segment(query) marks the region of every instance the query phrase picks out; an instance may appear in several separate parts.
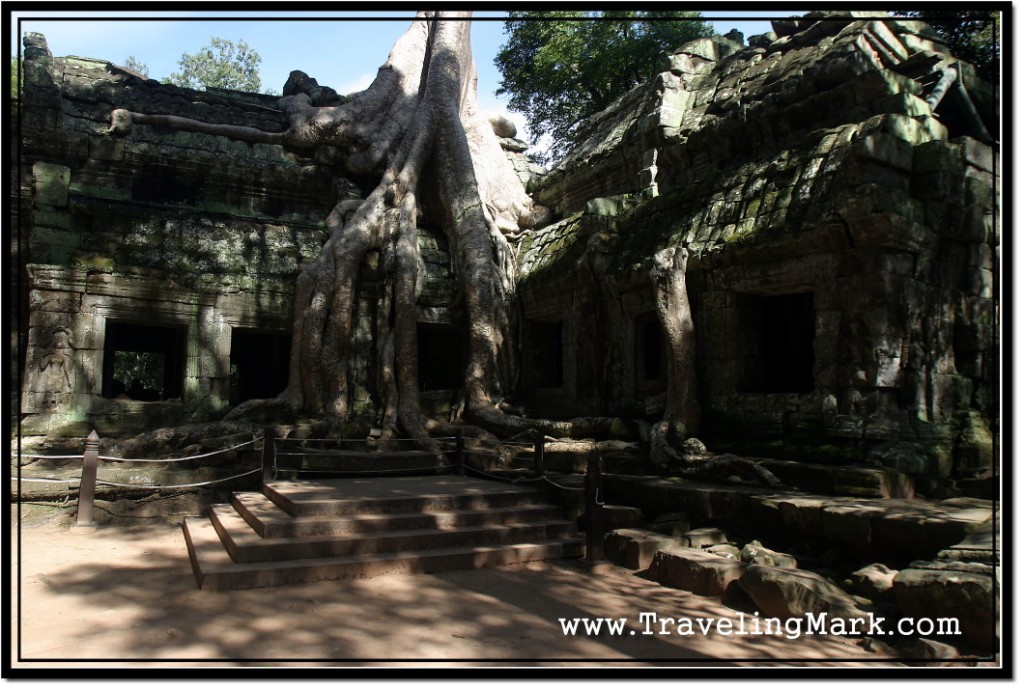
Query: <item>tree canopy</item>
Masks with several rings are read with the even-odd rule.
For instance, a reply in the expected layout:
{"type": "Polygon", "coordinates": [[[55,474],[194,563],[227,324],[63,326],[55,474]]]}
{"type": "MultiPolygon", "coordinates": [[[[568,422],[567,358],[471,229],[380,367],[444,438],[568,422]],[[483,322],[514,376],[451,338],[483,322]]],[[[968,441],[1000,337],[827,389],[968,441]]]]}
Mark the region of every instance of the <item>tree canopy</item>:
{"type": "Polygon", "coordinates": [[[182,87],[195,89],[212,88],[231,89],[250,92],[259,92],[261,87],[259,68],[262,59],[259,53],[242,40],[235,42],[214,36],[207,45],[194,54],[183,54],[178,62],[180,71],[171,74],[167,81],[182,87]]]}
{"type": "Polygon", "coordinates": [[[133,56],[129,56],[125,59],[124,66],[125,67],[132,70],[144,76],[149,77],[149,67],[133,56]]]}
{"type": "Polygon", "coordinates": [[[675,11],[588,12],[584,11],[513,11],[504,26],[509,39],[501,48],[494,62],[503,76],[498,94],[510,94],[509,108],[526,116],[535,146],[545,133],[552,138],[550,149],[541,157],[551,163],[568,152],[580,121],[602,110],[633,87],[652,78],[659,69],[659,63],[666,53],[692,39],[711,35],[713,31],[697,12],[675,11]]]}
{"type": "Polygon", "coordinates": [[[928,22],[947,44],[951,53],[957,57],[976,66],[983,77],[994,82],[997,74],[999,57],[998,25],[1000,10],[978,10],[966,9],[954,10],[937,9],[905,11],[896,13],[905,16],[914,17],[928,22]]]}

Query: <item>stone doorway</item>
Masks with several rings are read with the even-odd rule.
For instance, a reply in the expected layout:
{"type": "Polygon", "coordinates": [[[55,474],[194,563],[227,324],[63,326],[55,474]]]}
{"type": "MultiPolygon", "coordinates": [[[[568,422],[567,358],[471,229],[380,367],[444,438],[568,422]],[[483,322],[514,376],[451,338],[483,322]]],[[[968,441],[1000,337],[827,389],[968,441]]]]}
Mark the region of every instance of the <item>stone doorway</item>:
{"type": "Polygon", "coordinates": [[[290,334],[286,332],[276,332],[253,329],[233,328],[231,336],[229,401],[232,406],[247,400],[273,398],[282,392],[287,386],[290,349],[290,334]]]}
{"type": "Polygon", "coordinates": [[[526,325],[524,356],[524,380],[526,389],[549,388],[561,388],[564,383],[563,358],[563,322],[529,321],[526,325]]]}
{"type": "Polygon", "coordinates": [[[104,344],[103,379],[102,391],[105,398],[126,398],[139,401],[156,401],[173,399],[182,397],[185,368],[186,330],[184,326],[158,325],[107,320],[104,344]]]}
{"type": "Polygon", "coordinates": [[[808,393],[813,390],[815,318],[813,293],[806,292],[784,295],[740,295],[740,304],[742,316],[739,343],[742,350],[742,391],[749,393],[808,393]]]}
{"type": "Polygon", "coordinates": [[[656,312],[651,311],[637,316],[634,326],[636,392],[638,396],[648,396],[664,392],[667,387],[667,359],[666,340],[663,328],[656,312]]]}
{"type": "Polygon", "coordinates": [[[432,391],[453,390],[462,388],[467,351],[463,329],[457,326],[449,325],[420,323],[417,328],[417,354],[419,362],[419,391],[432,391]]]}

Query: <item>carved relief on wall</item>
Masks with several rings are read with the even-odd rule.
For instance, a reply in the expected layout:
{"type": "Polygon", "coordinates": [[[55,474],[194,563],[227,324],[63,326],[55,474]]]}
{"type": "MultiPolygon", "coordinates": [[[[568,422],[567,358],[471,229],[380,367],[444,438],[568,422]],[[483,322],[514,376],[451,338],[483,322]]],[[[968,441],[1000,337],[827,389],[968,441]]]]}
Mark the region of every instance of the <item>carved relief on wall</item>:
{"type": "Polygon", "coordinates": [[[74,348],[71,342],[70,330],[59,326],[53,333],[48,351],[39,361],[34,373],[35,377],[31,390],[40,396],[38,400],[42,409],[49,411],[54,411],[67,405],[74,390],[75,371],[74,348]]]}

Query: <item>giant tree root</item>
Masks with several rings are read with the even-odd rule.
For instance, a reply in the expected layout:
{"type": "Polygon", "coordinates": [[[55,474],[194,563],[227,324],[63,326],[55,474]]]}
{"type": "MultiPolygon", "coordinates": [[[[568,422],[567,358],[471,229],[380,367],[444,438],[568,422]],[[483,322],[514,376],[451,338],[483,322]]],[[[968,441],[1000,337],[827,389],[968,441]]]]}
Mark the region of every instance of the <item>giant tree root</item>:
{"type": "Polygon", "coordinates": [[[769,487],[775,489],[783,489],[787,486],[773,473],[755,461],[731,454],[721,454],[676,470],[673,474],[690,479],[702,481],[761,486],[769,487]]]}
{"type": "MultiPolygon", "coordinates": [[[[515,255],[507,237],[533,227],[547,212],[533,203],[506,158],[490,120],[476,103],[476,74],[471,52],[468,13],[421,12],[395,44],[372,86],[342,105],[314,107],[309,93],[289,93],[277,103],[290,124],[282,133],[153,113],[112,112],[111,136],[128,136],[133,127],[156,125],[252,142],[277,144],[332,161],[341,175],[373,176],[380,181],[365,199],[339,199],[326,221],[330,236],[317,260],[303,266],[296,282],[288,386],[275,402],[305,416],[323,415],[344,423],[348,418],[353,396],[349,370],[355,342],[354,316],[364,258],[375,253],[379,280],[374,311],[374,383],[385,437],[412,437],[440,453],[433,437],[451,434],[451,424],[424,415],[419,404],[416,308],[426,269],[416,236],[419,225],[441,229],[446,236],[468,326],[468,354],[463,381],[464,416],[460,419],[506,437],[535,428],[555,437],[592,436],[611,429],[613,422],[534,420],[504,411],[499,403],[515,388],[516,356],[512,318],[516,274],[515,255]]],[[[254,413],[258,406],[252,405],[231,417],[254,413]]]]}

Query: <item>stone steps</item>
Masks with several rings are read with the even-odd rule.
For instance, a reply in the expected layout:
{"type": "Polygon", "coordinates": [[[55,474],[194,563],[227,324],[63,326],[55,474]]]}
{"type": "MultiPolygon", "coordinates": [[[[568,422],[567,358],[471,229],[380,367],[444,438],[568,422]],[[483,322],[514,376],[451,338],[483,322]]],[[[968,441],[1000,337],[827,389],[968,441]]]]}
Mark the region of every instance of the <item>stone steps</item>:
{"type": "Polygon", "coordinates": [[[461,491],[467,487],[477,487],[469,483],[485,482],[458,478],[464,482],[456,482],[455,476],[446,476],[442,479],[411,477],[366,480],[322,481],[271,483],[263,487],[266,496],[292,516],[352,516],[369,513],[386,514],[491,509],[489,508],[536,505],[536,493],[516,487],[492,482],[486,491],[461,491]],[[380,487],[380,483],[392,483],[401,490],[386,494],[372,494],[364,496],[339,496],[335,490],[340,487],[355,489],[380,487]],[[406,491],[419,486],[424,489],[415,491],[406,491]],[[426,489],[439,487],[441,491],[426,489]]]}
{"type": "Polygon", "coordinates": [[[534,490],[464,477],[435,476],[306,482],[276,482],[265,485],[264,493],[238,492],[231,503],[214,505],[207,518],[186,518],[183,528],[196,581],[201,589],[229,590],[400,573],[429,572],[583,556],[583,544],[572,523],[563,519],[558,508],[541,503],[541,496],[534,490]]]}
{"type": "Polygon", "coordinates": [[[369,451],[355,450],[331,450],[281,447],[277,452],[277,477],[282,480],[295,479],[299,473],[317,472],[329,474],[365,476],[376,471],[399,475],[428,474],[434,472],[440,463],[433,454],[419,450],[369,451]]]}
{"type": "Polygon", "coordinates": [[[446,529],[475,526],[495,525],[557,519],[561,517],[561,509],[547,505],[518,506],[431,512],[417,511],[406,513],[366,513],[341,516],[292,516],[264,495],[256,492],[235,493],[232,504],[235,510],[259,536],[266,538],[307,537],[311,536],[426,529],[446,529]]]}
{"type": "Polygon", "coordinates": [[[377,553],[455,547],[480,544],[529,542],[573,537],[574,531],[570,523],[562,521],[462,527],[449,529],[432,528],[413,530],[404,530],[345,535],[322,535],[303,537],[262,538],[253,531],[246,521],[227,505],[212,506],[210,519],[233,561],[243,563],[345,556],[368,555],[377,553]]]}

